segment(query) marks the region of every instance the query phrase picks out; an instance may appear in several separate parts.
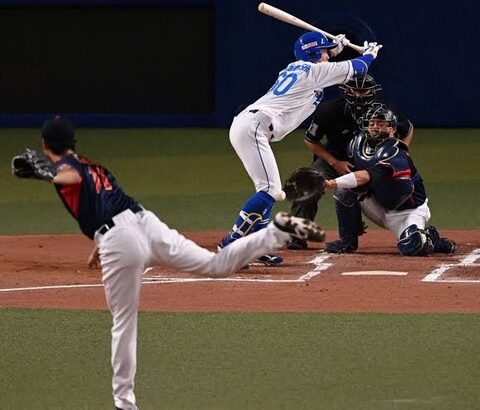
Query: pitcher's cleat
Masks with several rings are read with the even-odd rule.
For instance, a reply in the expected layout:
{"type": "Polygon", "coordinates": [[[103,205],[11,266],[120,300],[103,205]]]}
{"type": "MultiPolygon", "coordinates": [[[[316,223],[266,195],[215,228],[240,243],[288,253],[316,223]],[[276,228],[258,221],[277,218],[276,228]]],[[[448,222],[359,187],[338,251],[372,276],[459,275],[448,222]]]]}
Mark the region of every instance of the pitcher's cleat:
{"type": "Polygon", "coordinates": [[[325,233],[321,227],[314,222],[303,218],[293,216],[285,212],[278,212],[274,219],[274,225],[279,229],[290,234],[292,239],[309,240],[317,242],[323,242],[325,239],[325,233]]]}

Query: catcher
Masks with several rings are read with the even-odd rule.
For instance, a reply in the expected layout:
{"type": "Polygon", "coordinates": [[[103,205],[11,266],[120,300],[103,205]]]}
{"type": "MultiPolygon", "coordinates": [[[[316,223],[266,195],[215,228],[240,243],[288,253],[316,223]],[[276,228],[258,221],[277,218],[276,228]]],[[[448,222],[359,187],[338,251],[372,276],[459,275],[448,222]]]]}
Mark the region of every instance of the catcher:
{"type": "MultiPolygon", "coordinates": [[[[378,93],[383,89],[370,74],[357,78],[353,78],[346,83],[339,86],[343,95],[339,98],[320,104],[314,114],[311,124],[306,133],[304,139],[305,145],[313,154],[313,162],[311,166],[319,170],[330,180],[352,171],[353,167],[347,153],[348,144],[361,129],[363,124],[362,119],[373,103],[381,101],[378,93]]],[[[336,211],[339,222],[339,230],[341,231],[341,220],[346,218],[356,219],[355,224],[359,233],[363,233],[364,227],[361,217],[361,211],[358,203],[345,202],[341,191],[337,190],[334,194],[336,211]]],[[[307,203],[303,202],[294,202],[290,211],[293,215],[309,219],[313,221],[317,215],[318,205],[316,201],[307,203]]],[[[409,146],[413,136],[413,125],[404,115],[396,111],[398,122],[396,130],[396,137],[402,140],[409,146]]],[[[341,252],[352,249],[356,249],[358,245],[356,239],[357,235],[348,238],[340,231],[340,240],[326,243],[326,250],[330,252],[341,252]]],[[[307,242],[303,240],[293,240],[287,247],[293,250],[307,249],[307,242]]]]}
{"type": "Polygon", "coordinates": [[[112,387],[116,409],[137,410],[134,389],[134,381],[136,369],[137,316],[143,272],[148,266],[163,265],[206,276],[216,277],[227,276],[265,253],[279,249],[294,237],[320,241],[324,239],[324,233],[315,223],[280,212],[265,229],[241,239],[218,253],[213,253],[197,245],[163,223],[156,215],[145,209],[133,198],[125,194],[112,174],[103,166],[76,154],[75,147],[74,129],[71,123],[62,117],[57,116],[45,122],[42,131],[42,144],[47,157],[30,150],[12,159],[12,170],[14,175],[21,178],[35,178],[52,182],[66,208],[77,221],[83,233],[97,244],[88,261],[90,267],[101,265],[106,298],[113,319],[111,360],[113,371],[112,387]]]}
{"type": "MultiPolygon", "coordinates": [[[[397,118],[384,104],[375,103],[365,115],[365,132],[358,134],[349,146],[349,154],[354,165],[357,170],[324,182],[320,188],[303,179],[311,178],[310,174],[300,173],[301,181],[293,174],[287,183],[293,186],[313,186],[313,192],[305,192],[293,193],[299,197],[290,200],[304,201],[307,197],[307,202],[322,195],[325,189],[343,189],[360,204],[363,214],[377,225],[387,229],[395,235],[400,253],[406,256],[424,256],[435,252],[442,253],[453,253],[456,249],[455,241],[442,237],[434,226],[426,226],[431,216],[423,180],[408,153],[408,146],[395,137],[397,118]]],[[[344,224],[343,229],[352,236],[358,235],[355,224],[344,224]]],[[[322,178],[315,176],[315,180],[319,184],[322,178]]]]}

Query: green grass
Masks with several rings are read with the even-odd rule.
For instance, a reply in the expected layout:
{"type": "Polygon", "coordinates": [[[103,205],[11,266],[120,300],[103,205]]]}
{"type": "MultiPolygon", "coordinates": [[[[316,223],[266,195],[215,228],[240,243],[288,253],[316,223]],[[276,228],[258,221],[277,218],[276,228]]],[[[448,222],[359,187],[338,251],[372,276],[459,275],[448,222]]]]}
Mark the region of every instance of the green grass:
{"type": "MultiPolygon", "coordinates": [[[[104,163],[117,177],[124,189],[154,211],[169,224],[181,230],[221,230],[230,228],[240,207],[253,191],[252,184],[228,141],[228,131],[223,129],[138,129],[134,130],[82,129],[78,131],[78,152],[104,163]]],[[[426,182],[433,217],[431,222],[442,228],[479,228],[480,214],[477,208],[480,189],[480,167],[476,164],[480,149],[480,130],[474,129],[448,130],[418,129],[414,140],[412,155],[426,182]]],[[[10,158],[28,147],[39,148],[38,130],[25,129],[0,129],[0,221],[0,234],[78,232],[77,226],[64,209],[51,186],[37,181],[19,180],[10,175],[10,158]]],[[[280,142],[272,144],[283,179],[296,168],[310,163],[311,156],[303,144],[303,131],[297,131],[280,142]]],[[[327,228],[337,227],[332,199],[328,197],[323,200],[317,221],[327,228]]],[[[277,204],[277,210],[288,210],[288,203],[277,204]]]]}
{"type": "MultiPolygon", "coordinates": [[[[301,314],[140,313],[139,358],[136,391],[141,410],[178,409],[239,409],[472,409],[480,407],[479,369],[480,337],[477,315],[301,314]]],[[[110,393],[109,335],[110,317],[109,312],[81,311],[2,309],[0,313],[0,344],[2,351],[0,358],[0,409],[101,409],[112,408],[110,393]]]]}

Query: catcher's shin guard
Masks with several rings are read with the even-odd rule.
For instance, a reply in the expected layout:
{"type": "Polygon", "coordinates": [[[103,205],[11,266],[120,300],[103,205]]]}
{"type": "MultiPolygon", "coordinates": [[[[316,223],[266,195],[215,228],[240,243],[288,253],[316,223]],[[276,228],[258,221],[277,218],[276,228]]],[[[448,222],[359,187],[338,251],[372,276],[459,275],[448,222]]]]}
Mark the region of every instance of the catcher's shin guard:
{"type": "Polygon", "coordinates": [[[334,193],[336,214],[338,222],[339,232],[340,239],[326,244],[325,251],[333,253],[350,253],[356,251],[358,247],[358,236],[363,235],[365,227],[362,220],[362,215],[360,205],[357,198],[357,194],[351,190],[347,189],[337,189],[334,193]]]}

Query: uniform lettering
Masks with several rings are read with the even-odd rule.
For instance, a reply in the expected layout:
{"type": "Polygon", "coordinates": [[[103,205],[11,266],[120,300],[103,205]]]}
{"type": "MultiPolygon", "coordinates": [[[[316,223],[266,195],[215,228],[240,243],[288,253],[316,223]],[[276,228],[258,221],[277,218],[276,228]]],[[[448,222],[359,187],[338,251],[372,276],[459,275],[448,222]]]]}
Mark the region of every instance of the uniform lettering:
{"type": "Polygon", "coordinates": [[[309,72],[310,68],[311,68],[309,64],[291,64],[283,71],[303,71],[307,73],[309,72]]]}
{"type": "Polygon", "coordinates": [[[95,187],[96,193],[99,194],[102,190],[102,188],[108,191],[112,190],[112,186],[110,182],[104,172],[103,168],[99,166],[89,166],[88,169],[89,174],[92,176],[95,187]]]}

